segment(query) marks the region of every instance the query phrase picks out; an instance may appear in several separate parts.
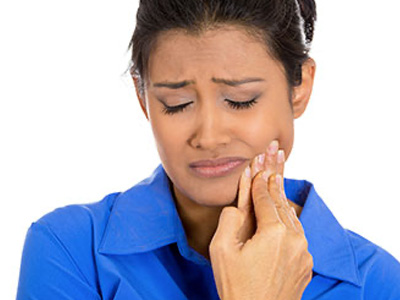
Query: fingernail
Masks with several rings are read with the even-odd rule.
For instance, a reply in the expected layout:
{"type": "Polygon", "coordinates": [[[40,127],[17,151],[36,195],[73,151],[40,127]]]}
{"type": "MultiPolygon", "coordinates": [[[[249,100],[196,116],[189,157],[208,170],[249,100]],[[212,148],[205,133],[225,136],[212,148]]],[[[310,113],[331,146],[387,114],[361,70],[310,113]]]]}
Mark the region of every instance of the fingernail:
{"type": "Polygon", "coordinates": [[[249,166],[248,165],[245,169],[245,176],[249,178],[251,177],[251,171],[249,166]]]}
{"type": "Polygon", "coordinates": [[[285,159],[284,153],[284,149],[283,151],[282,149],[278,151],[278,155],[277,160],[278,163],[283,163],[285,159]]]}
{"type": "Polygon", "coordinates": [[[269,176],[268,171],[264,171],[262,174],[262,177],[267,183],[268,181],[269,176]]]}
{"type": "Polygon", "coordinates": [[[260,166],[262,166],[264,164],[265,158],[265,153],[261,153],[263,154],[258,155],[257,160],[260,166]]]}
{"type": "Polygon", "coordinates": [[[275,141],[272,141],[268,148],[268,152],[271,154],[275,154],[278,150],[279,144],[277,140],[273,140],[275,141]]]}

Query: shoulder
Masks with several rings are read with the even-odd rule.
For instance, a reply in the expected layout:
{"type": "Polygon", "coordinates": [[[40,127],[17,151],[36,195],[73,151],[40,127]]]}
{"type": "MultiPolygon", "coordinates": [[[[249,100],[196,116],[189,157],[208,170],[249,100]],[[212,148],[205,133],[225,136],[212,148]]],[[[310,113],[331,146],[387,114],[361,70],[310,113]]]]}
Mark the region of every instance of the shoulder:
{"type": "Polygon", "coordinates": [[[79,237],[93,235],[93,233],[98,233],[102,230],[106,223],[114,204],[115,200],[120,193],[114,193],[106,196],[101,201],[84,204],[76,204],[58,208],[53,211],[48,213],[32,224],[32,227],[44,227],[57,236],[61,237],[65,240],[71,238],[75,239],[79,237]]]}
{"type": "Polygon", "coordinates": [[[89,277],[94,276],[93,261],[93,256],[96,252],[104,231],[115,201],[119,193],[114,193],[106,196],[101,201],[85,204],[76,204],[58,208],[42,217],[31,225],[28,231],[25,243],[25,251],[30,252],[30,255],[36,255],[37,259],[48,253],[58,253],[57,258],[65,262],[69,261],[70,265],[75,265],[82,273],[89,274],[89,277]]]}
{"type": "Polygon", "coordinates": [[[45,215],[31,225],[26,236],[21,263],[17,299],[59,299],[73,289],[77,299],[98,299],[96,281],[95,252],[118,193],[114,193],[107,196],[97,203],[71,205],[57,209],[45,215]]]}
{"type": "Polygon", "coordinates": [[[347,232],[357,259],[360,276],[363,283],[363,287],[365,299],[400,299],[400,262],[389,253],[389,252],[351,230],[345,230],[347,232]]]}

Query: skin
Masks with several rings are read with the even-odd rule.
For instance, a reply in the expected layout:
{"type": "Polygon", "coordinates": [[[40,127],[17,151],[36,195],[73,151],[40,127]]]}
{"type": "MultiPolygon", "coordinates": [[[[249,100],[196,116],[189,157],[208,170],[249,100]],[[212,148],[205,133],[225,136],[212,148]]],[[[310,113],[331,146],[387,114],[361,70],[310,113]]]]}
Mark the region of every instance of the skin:
{"type": "MultiPolygon", "coordinates": [[[[315,71],[315,62],[311,59],[305,62],[302,69],[303,77],[302,84],[294,88],[292,92],[293,110],[290,106],[287,81],[281,63],[271,57],[263,43],[248,35],[243,29],[233,26],[225,26],[218,29],[209,30],[198,36],[188,35],[181,31],[168,31],[159,36],[149,58],[147,84],[144,95],[140,95],[137,78],[133,77],[139,101],[145,115],[151,124],[161,161],[170,179],[176,203],[190,246],[209,259],[209,246],[218,226],[218,222],[223,208],[232,205],[237,206],[237,200],[239,181],[244,170],[258,154],[263,153],[272,140],[279,140],[279,147],[284,150],[286,161],[292,149],[294,137],[294,121],[304,113],[311,95],[315,71]],[[188,164],[199,160],[215,159],[229,156],[242,157],[247,160],[232,173],[224,177],[212,178],[201,178],[192,171],[188,164]],[[263,81],[247,83],[233,87],[222,83],[213,82],[211,78],[233,79],[254,78],[262,78],[263,81]],[[247,101],[257,96],[257,102],[250,108],[237,110],[230,107],[225,99],[236,101],[247,101]],[[191,81],[195,82],[179,89],[153,86],[157,83],[191,81]],[[165,105],[174,106],[191,102],[183,111],[172,114],[164,114],[165,105]]],[[[295,208],[298,217],[302,208],[289,200],[289,205],[295,208]]]]}
{"type": "Polygon", "coordinates": [[[289,204],[284,192],[283,179],[284,158],[282,150],[276,151],[278,147],[270,147],[266,154],[262,154],[254,159],[251,169],[247,168],[241,176],[237,206],[228,206],[223,209],[220,217],[218,226],[210,245],[211,264],[220,300],[253,299],[298,300],[302,298],[305,289],[312,279],[313,258],[308,251],[308,243],[305,237],[303,228],[294,210],[289,204]],[[255,215],[256,227],[248,226],[247,221],[252,219],[251,214],[255,215]],[[265,155],[268,163],[263,163],[265,155]],[[256,175],[252,177],[252,170],[256,175]]]}

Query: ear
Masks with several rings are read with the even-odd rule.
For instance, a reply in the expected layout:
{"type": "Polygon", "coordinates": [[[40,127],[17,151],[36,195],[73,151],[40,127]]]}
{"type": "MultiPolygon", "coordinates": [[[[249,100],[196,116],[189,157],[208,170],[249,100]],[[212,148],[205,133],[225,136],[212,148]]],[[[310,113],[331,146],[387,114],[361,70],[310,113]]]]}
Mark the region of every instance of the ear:
{"type": "Polygon", "coordinates": [[[146,106],[146,104],[145,99],[144,99],[139,91],[140,91],[139,86],[139,79],[136,75],[132,75],[132,78],[134,82],[137,98],[139,101],[139,103],[143,112],[144,113],[147,120],[149,120],[147,111],[146,106]]]}
{"type": "Polygon", "coordinates": [[[293,115],[294,119],[299,118],[305,111],[312,93],[313,86],[316,67],[315,61],[311,57],[303,63],[302,70],[302,82],[300,85],[293,88],[292,98],[293,110],[293,115]]]}

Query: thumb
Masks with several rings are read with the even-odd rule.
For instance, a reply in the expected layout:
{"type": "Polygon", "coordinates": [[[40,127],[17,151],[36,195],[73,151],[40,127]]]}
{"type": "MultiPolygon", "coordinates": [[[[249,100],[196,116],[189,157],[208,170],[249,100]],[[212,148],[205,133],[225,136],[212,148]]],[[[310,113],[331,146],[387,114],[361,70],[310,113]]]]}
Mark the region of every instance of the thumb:
{"type": "Polygon", "coordinates": [[[220,215],[217,229],[211,241],[210,246],[210,250],[215,249],[226,251],[231,251],[234,249],[239,249],[241,244],[238,238],[239,229],[240,229],[243,223],[244,219],[243,213],[237,208],[232,206],[226,206],[222,211],[220,215]]]}

